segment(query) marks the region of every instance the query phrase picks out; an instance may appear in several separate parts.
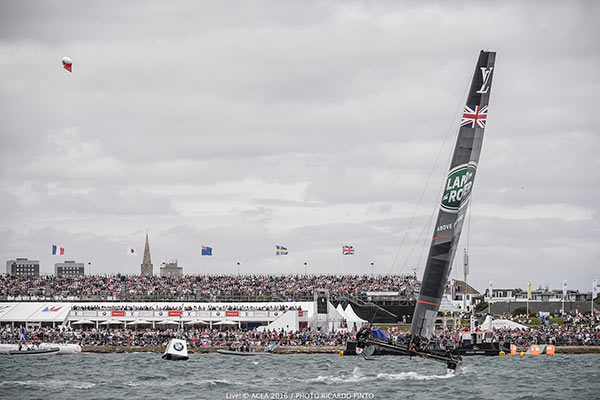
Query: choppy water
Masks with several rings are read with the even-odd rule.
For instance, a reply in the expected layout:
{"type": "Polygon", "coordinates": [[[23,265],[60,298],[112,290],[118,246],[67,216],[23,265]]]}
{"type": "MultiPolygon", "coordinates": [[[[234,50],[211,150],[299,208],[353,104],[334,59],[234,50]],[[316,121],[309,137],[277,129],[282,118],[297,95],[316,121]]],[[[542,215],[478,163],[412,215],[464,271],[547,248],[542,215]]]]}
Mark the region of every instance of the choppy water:
{"type": "Polygon", "coordinates": [[[467,357],[462,371],[454,375],[447,374],[443,364],[425,360],[400,357],[380,357],[371,362],[358,357],[340,357],[336,355],[276,355],[260,357],[238,357],[215,354],[205,355],[191,355],[189,361],[175,362],[162,360],[159,354],[138,353],[134,354],[91,354],[30,357],[0,356],[0,399],[68,399],[75,398],[110,399],[120,398],[175,399],[435,399],[600,399],[600,355],[563,355],[532,357],[467,357]]]}

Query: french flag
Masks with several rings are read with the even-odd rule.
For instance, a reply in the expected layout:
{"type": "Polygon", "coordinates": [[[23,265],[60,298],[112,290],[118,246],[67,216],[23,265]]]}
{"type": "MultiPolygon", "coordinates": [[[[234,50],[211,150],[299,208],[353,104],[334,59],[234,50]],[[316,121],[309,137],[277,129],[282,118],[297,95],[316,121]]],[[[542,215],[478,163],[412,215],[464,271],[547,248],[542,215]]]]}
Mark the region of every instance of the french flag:
{"type": "Polygon", "coordinates": [[[60,246],[56,245],[52,245],[52,255],[64,255],[64,248],[60,246]]]}

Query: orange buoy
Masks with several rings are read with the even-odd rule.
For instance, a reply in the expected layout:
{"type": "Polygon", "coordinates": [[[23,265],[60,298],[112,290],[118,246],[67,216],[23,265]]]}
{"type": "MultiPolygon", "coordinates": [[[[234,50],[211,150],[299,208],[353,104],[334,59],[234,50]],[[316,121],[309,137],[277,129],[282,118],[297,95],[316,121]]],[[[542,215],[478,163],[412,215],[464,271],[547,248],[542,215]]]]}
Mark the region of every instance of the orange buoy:
{"type": "Polygon", "coordinates": [[[516,356],[517,352],[517,346],[513,344],[511,344],[510,347],[510,355],[512,356],[516,356]]]}
{"type": "Polygon", "coordinates": [[[530,355],[533,356],[539,356],[540,354],[540,346],[538,345],[532,345],[530,348],[530,355]]]}
{"type": "Polygon", "coordinates": [[[555,353],[555,346],[553,345],[548,345],[546,348],[546,355],[554,355],[555,353]]]}

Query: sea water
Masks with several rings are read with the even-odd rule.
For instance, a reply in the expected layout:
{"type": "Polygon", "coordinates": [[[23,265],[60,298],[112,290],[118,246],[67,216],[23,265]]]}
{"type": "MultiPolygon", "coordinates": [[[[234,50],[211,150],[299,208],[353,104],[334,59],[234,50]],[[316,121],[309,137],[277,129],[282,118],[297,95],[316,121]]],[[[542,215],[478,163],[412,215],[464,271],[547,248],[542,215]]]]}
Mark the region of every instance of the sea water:
{"type": "Polygon", "coordinates": [[[216,354],[191,354],[188,361],[164,361],[160,354],[144,353],[116,354],[83,354],[75,355],[23,356],[0,356],[0,399],[117,399],[121,398],[174,399],[454,399],[600,399],[600,354],[511,357],[465,357],[462,370],[449,375],[444,364],[416,358],[386,356],[367,360],[361,357],[342,357],[332,354],[296,355],[276,355],[249,357],[241,357],[216,354]]]}

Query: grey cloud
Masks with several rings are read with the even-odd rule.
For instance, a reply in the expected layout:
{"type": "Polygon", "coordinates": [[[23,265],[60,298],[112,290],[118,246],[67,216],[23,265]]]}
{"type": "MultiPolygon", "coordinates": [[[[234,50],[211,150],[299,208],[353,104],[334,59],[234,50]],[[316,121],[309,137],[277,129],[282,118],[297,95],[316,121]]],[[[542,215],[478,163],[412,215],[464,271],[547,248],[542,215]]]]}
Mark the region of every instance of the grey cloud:
{"type": "Polygon", "coordinates": [[[600,14],[597,5],[585,1],[476,4],[437,2],[246,2],[233,5],[219,2],[50,2],[4,1],[0,6],[0,105],[4,113],[0,125],[0,202],[6,215],[0,227],[3,237],[18,237],[22,245],[0,245],[0,255],[44,254],[48,242],[62,236],[82,250],[77,258],[98,258],[98,271],[117,271],[134,260],[121,258],[120,250],[132,236],[140,248],[147,227],[158,263],[176,257],[188,271],[234,272],[238,261],[249,271],[292,272],[308,260],[314,272],[361,272],[375,261],[378,271],[387,272],[395,257],[409,268],[422,262],[421,250],[431,233],[420,234],[438,204],[441,185],[477,52],[481,47],[499,51],[487,130],[473,198],[473,256],[482,266],[474,279],[485,287],[488,277],[510,283],[506,277],[526,267],[538,275],[561,275],[569,256],[582,287],[595,268],[597,229],[600,145],[594,119],[597,100],[600,14]],[[441,155],[402,248],[398,249],[439,150],[441,155]],[[339,261],[339,247],[345,239],[360,249],[354,258],[339,261]],[[213,242],[219,257],[198,260],[198,245],[213,242]],[[293,250],[287,259],[274,258],[273,245],[285,241],[293,250]],[[75,61],[73,75],[60,69],[60,59],[67,54],[75,61]],[[101,256],[93,242],[118,249],[101,256]],[[419,247],[407,256],[416,241],[419,247]]]}

